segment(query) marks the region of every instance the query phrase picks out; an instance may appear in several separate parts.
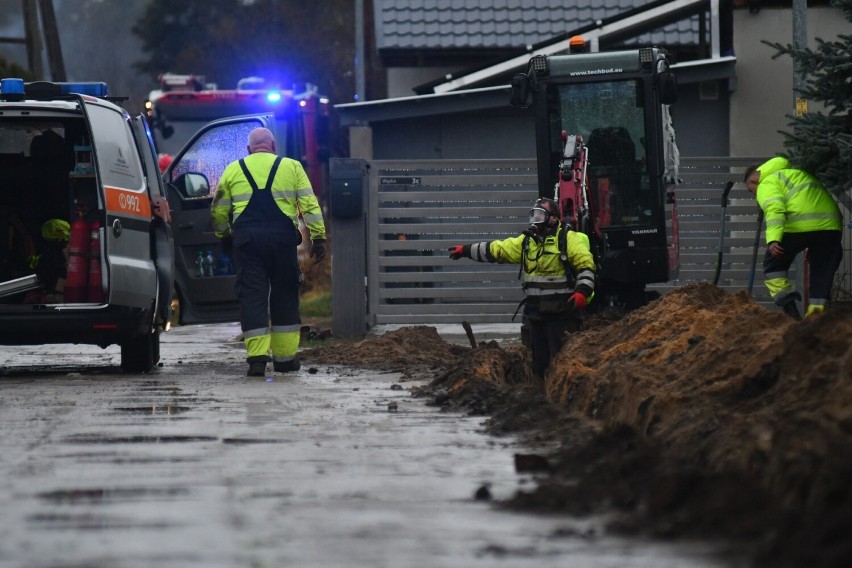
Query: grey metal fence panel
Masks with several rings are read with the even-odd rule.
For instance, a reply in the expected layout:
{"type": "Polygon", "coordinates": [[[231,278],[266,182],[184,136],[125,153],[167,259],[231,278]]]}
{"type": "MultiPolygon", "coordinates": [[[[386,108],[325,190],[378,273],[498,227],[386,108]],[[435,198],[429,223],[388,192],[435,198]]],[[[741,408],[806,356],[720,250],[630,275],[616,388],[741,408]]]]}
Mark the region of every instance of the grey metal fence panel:
{"type": "MultiPolygon", "coordinates": [[[[444,160],[436,161],[372,161],[369,167],[367,325],[386,324],[483,323],[510,323],[522,297],[518,277],[518,267],[448,259],[448,249],[455,245],[517,236],[524,227],[529,206],[538,196],[536,166],[533,160],[444,160]]],[[[721,199],[724,186],[729,179],[736,181],[725,210],[725,233],[721,243],[722,259],[719,286],[732,293],[747,289],[751,277],[754,242],[758,237],[758,252],[752,292],[756,300],[767,305],[772,304],[762,282],[761,262],[765,250],[762,230],[757,227],[758,206],[741,181],[744,169],[762,158],[681,158],[680,182],[676,190],[680,241],[680,269],[677,280],[650,287],[663,293],[689,283],[712,282],[716,271],[723,211],[721,199]]]]}
{"type": "Polygon", "coordinates": [[[523,296],[519,288],[517,267],[478,263],[465,259],[454,261],[448,258],[448,249],[455,245],[506,238],[523,230],[529,207],[538,194],[535,164],[532,160],[494,160],[460,161],[442,160],[438,161],[375,161],[371,163],[369,190],[370,203],[369,228],[368,320],[370,324],[459,322],[488,323],[509,322],[523,296]]]}
{"type": "Polygon", "coordinates": [[[681,157],[678,185],[676,191],[679,232],[680,269],[676,280],[649,287],[664,294],[674,288],[692,283],[714,281],[721,243],[721,267],[718,286],[732,293],[747,289],[751,280],[755,238],[759,240],[751,294],[757,301],[768,306],[772,302],[762,282],[762,259],[765,251],[763,227],[757,227],[759,208],[755,200],[742,181],[744,171],[750,164],[764,162],[764,157],[681,157]],[[735,183],[728,197],[727,208],[722,208],[723,189],[730,179],[735,183]],[[724,237],[720,240],[723,213],[725,217],[724,237]]]}

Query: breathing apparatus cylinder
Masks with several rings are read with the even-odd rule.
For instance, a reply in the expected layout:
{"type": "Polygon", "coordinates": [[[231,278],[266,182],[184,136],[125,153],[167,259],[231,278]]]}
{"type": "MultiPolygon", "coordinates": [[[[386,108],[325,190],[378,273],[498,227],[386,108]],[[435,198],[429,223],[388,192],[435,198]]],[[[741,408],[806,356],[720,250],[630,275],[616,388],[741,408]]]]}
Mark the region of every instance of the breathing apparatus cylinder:
{"type": "Polygon", "coordinates": [[[89,266],[87,260],[90,244],[90,238],[89,225],[84,218],[82,209],[78,209],[78,218],[71,224],[68,251],[68,256],[66,282],[64,290],[64,299],[66,303],[77,303],[86,301],[89,266]]]}

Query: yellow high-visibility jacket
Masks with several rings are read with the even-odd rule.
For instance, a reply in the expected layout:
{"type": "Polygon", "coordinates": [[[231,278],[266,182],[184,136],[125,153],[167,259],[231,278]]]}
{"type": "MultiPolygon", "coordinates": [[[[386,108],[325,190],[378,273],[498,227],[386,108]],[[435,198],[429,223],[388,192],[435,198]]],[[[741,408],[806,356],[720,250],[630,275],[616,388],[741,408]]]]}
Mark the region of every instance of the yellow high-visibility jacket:
{"type": "Polygon", "coordinates": [[[757,201],[765,215],[767,244],[776,241],[780,242],[784,233],[796,233],[831,230],[842,231],[842,216],[837,203],[816,177],[804,171],[791,168],[786,158],[776,157],[759,166],[760,179],[756,194],[757,201]]]}
{"type": "MultiPolygon", "coordinates": [[[[298,217],[300,212],[313,240],[327,238],[321,210],[308,178],[300,162],[283,157],[272,185],[272,192],[274,200],[283,213],[289,217],[298,229],[298,217]]],[[[228,165],[221,176],[211,207],[211,219],[216,236],[221,238],[230,234],[232,226],[247,205],[252,193],[252,189],[238,162],[237,160],[228,165]]],[[[260,191],[264,191],[269,174],[276,157],[275,153],[257,152],[244,157],[245,164],[255,181],[260,191]]]]}
{"type": "Polygon", "coordinates": [[[470,249],[471,257],[475,261],[519,264],[523,261],[522,274],[522,286],[526,295],[534,296],[581,291],[587,298],[592,295],[595,285],[595,261],[590,249],[588,236],[568,229],[566,237],[566,249],[567,263],[574,274],[566,274],[565,264],[561,258],[558,241],[562,229],[561,224],[556,234],[547,236],[541,244],[523,234],[503,240],[488,241],[472,244],[470,249]],[[528,249],[524,255],[524,244],[526,240],[528,249]]]}

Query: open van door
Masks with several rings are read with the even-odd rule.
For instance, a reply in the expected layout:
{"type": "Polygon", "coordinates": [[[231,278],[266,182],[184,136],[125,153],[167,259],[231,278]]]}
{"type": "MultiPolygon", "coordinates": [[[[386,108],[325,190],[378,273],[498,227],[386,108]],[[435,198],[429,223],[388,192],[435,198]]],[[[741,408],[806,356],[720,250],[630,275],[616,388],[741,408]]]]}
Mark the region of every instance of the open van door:
{"type": "Polygon", "coordinates": [[[131,120],[139,155],[143,157],[146,185],[151,205],[152,221],[151,225],[152,249],[151,255],[157,267],[157,279],[156,326],[165,327],[171,316],[172,285],[174,278],[174,247],[169,204],[166,199],[166,192],[160,176],[158,165],[154,158],[156,154],[152,134],[144,115],[138,115],[131,120]]]}
{"type": "Polygon", "coordinates": [[[239,320],[239,307],[235,292],[235,272],[232,261],[222,249],[221,240],[215,236],[211,223],[210,208],[221,175],[228,164],[246,156],[248,135],[256,127],[274,128],[274,116],[270,114],[223,118],[208,124],[198,131],[175,157],[163,174],[172,216],[175,248],[175,291],[179,304],[179,324],[226,322],[239,320]]]}

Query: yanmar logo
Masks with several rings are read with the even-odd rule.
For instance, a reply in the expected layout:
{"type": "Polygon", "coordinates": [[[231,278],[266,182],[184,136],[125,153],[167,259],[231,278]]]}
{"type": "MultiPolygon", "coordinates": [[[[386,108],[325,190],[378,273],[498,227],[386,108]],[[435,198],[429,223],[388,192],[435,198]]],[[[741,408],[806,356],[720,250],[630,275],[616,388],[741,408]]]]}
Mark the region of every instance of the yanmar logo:
{"type": "Polygon", "coordinates": [[[652,234],[657,234],[659,229],[655,228],[648,228],[646,229],[641,229],[631,230],[631,234],[633,235],[652,234]]]}

